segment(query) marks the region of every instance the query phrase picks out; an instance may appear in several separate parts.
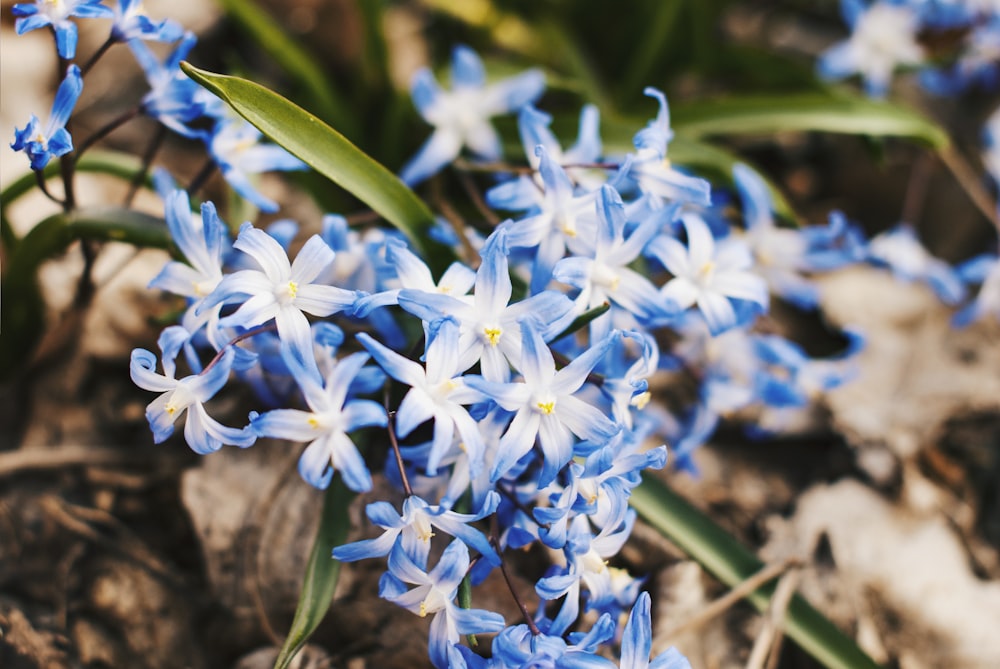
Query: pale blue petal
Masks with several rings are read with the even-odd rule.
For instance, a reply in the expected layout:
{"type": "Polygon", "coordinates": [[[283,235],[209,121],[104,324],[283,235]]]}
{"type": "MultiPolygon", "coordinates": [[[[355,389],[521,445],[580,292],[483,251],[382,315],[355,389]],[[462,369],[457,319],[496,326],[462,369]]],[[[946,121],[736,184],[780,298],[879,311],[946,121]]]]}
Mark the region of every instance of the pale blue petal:
{"type": "Polygon", "coordinates": [[[265,275],[275,284],[287,282],[290,277],[291,267],[285,251],[278,242],[264,231],[255,227],[248,221],[241,226],[239,236],[234,244],[235,248],[251,256],[261,268],[265,275]]]}
{"type": "Polygon", "coordinates": [[[329,449],[327,442],[332,439],[332,435],[324,435],[309,444],[300,457],[298,464],[298,471],[303,480],[319,489],[325,489],[329,486],[335,471],[331,465],[329,449]]]}
{"type": "Polygon", "coordinates": [[[459,156],[462,145],[462,137],[450,128],[438,128],[418,151],[416,155],[408,161],[400,171],[399,178],[409,186],[414,186],[436,173],[459,156]]]}

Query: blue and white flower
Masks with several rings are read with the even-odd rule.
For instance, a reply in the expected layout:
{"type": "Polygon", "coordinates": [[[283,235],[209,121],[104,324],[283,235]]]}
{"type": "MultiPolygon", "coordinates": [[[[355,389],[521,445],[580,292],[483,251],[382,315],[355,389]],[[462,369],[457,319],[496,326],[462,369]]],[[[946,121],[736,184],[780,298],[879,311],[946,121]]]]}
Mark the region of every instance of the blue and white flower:
{"type": "Polygon", "coordinates": [[[452,56],[452,90],[446,91],[440,87],[430,70],[425,68],[417,72],[411,84],[411,92],[415,106],[422,117],[435,128],[432,135],[414,157],[401,169],[400,178],[411,186],[424,180],[458,157],[463,147],[467,147],[478,157],[487,160],[498,160],[502,155],[500,138],[488,120],[493,116],[514,111],[538,98],[544,89],[544,77],[540,70],[529,70],[519,75],[487,86],[483,63],[476,53],[467,47],[459,46],[454,49],[452,56]]]}

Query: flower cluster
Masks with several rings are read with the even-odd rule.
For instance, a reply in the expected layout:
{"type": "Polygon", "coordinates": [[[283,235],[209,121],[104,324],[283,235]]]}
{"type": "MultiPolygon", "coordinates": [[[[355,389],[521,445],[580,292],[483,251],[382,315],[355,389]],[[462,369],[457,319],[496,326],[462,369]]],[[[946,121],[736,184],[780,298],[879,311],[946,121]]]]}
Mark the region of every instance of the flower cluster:
{"type": "MultiPolygon", "coordinates": [[[[649,660],[648,595],[639,596],[642,580],[614,563],[636,520],[627,500],[644,470],[666,466],[666,441],[673,441],[683,467],[721,418],[754,403],[783,411],[803,407],[850,376],[850,351],[838,359],[814,360],[783,337],[747,333],[775,295],[808,310],[819,306],[810,275],[863,259],[863,242],[842,218],[799,230],[778,226],[767,186],[753,170],[741,164],[735,172],[742,214],[712,203],[710,183],[667,162],[671,132],[666,96],[648,88],[659,112],[636,136],[633,154],[603,156],[596,109],[584,108],[578,142],[564,152],[549,128],[549,116],[528,104],[541,92],[534,72],[486,86],[478,56],[461,46],[454,55],[455,92],[440,91],[421,73],[414,88],[418,110],[437,127],[430,141],[403,170],[408,180],[417,182],[456,158],[465,142],[479,158],[498,158],[486,150],[490,115],[516,107],[530,173],[512,174],[489,188],[485,200],[510,216],[482,238],[471,234],[463,246],[479,249],[468,264],[454,263],[438,280],[398,233],[357,234],[334,215],[289,258],[287,221],[273,234],[245,222],[231,246],[211,204],[193,217],[183,190],[168,195],[167,220],[188,263],[171,262],[151,284],[188,299],[185,315],[160,338],[163,377],[152,372],[153,353],[136,351],[132,375],[141,387],[164,393],[148,407],[148,418],[159,440],[185,408],[190,409],[186,437],[199,452],[269,436],[306,444],[298,468],[304,480],[323,489],[337,472],[352,491],[369,491],[374,482],[361,447],[374,439],[361,428],[386,428],[391,445],[384,473],[404,490],[401,512],[387,500],[370,503],[367,516],[382,534],[334,549],[337,560],[388,558],[379,594],[422,616],[431,615],[429,654],[435,666],[523,666],[528,660],[570,666],[617,637],[616,622],[628,617],[621,666],[644,666],[649,660]],[[558,557],[534,589],[541,603],[532,617],[510,628],[496,612],[458,607],[455,594],[464,578],[477,584],[503,565],[506,551],[539,543],[558,557]],[[240,428],[224,428],[200,413],[227,373],[247,381],[271,407],[240,428]],[[697,399],[675,416],[650,403],[650,382],[684,372],[701,386],[697,399]],[[461,646],[462,634],[499,633],[488,663],[461,646]],[[193,375],[174,381],[175,357],[184,350],[193,375]],[[460,119],[448,114],[453,95],[490,104],[460,105],[460,119]],[[589,633],[576,632],[587,614],[597,617],[589,633]],[[368,273],[354,270],[364,256],[374,265],[368,273]],[[728,341],[746,341],[735,357],[728,341]],[[203,368],[201,350],[215,357],[203,368]]],[[[687,666],[674,652],[652,666],[687,666]]]]}
{"type": "MultiPolygon", "coordinates": [[[[303,445],[298,473],[310,484],[323,490],[337,474],[353,492],[369,492],[378,473],[397,484],[403,498],[369,503],[366,515],[380,535],[334,548],[338,561],[386,558],[379,596],[430,620],[428,652],[435,667],[651,667],[682,669],[689,664],[673,649],[651,658],[650,601],[641,576],[629,573],[617,556],[637,522],[628,500],[646,470],[666,467],[670,443],[675,467],[694,470],[693,452],[723,420],[755,412],[752,434],[780,430],[823,394],[850,379],[863,336],[847,331],[845,351],[827,359],[812,358],[795,342],[756,327],[775,299],[807,312],[822,308],[815,275],[861,261],[885,265],[902,278],[927,282],[948,304],[964,304],[955,319],[960,325],[1000,310],[1000,277],[996,256],[979,257],[955,270],[926,253],[905,227],[869,241],[843,216],[833,212],[825,225],[790,227],[779,221],[767,182],[747,164],[735,166],[731,193],[670,162],[672,134],[667,96],[649,87],[651,120],[634,134],[633,151],[613,156],[604,151],[596,107],[583,107],[577,142],[564,151],[546,113],[534,106],[544,92],[544,78],[535,70],[489,85],[478,54],[462,46],[453,51],[452,90],[444,90],[426,69],[417,74],[412,89],[415,107],[435,130],[401,172],[402,181],[417,185],[469,152],[496,172],[482,200],[507,219],[434,231],[462,257],[437,278],[400,233],[379,228],[352,229],[341,215],[324,216],[320,231],[300,241],[298,224],[282,219],[265,229],[245,221],[234,240],[211,201],[192,212],[194,189],[176,189],[169,175],[158,175],[166,223],[178,253],[149,284],[183,301],[182,315],[158,339],[159,352],[133,350],[130,369],[135,385],[158,394],[145,410],[156,443],[168,439],[183,416],[185,442],[200,455],[273,437],[303,445]],[[458,605],[459,587],[505,571],[509,550],[540,546],[553,560],[534,587],[538,605],[513,624],[494,611],[458,605]],[[260,404],[243,425],[227,426],[210,416],[211,401],[234,380],[252,389],[260,404]],[[523,166],[498,164],[502,146],[490,118],[514,112],[524,149],[523,166]],[[658,387],[675,382],[692,391],[669,407],[653,399],[658,387]],[[488,660],[461,643],[470,634],[496,634],[488,660]],[[596,655],[618,645],[619,662],[596,655]],[[982,284],[977,297],[968,302],[968,286],[982,284]]],[[[62,59],[75,57],[76,30],[70,17],[113,19],[108,44],[127,42],[150,84],[137,109],[176,133],[202,141],[235,192],[267,212],[279,207],[255,190],[247,174],[304,167],[281,148],[260,144],[260,132],[231,116],[178,69],[196,40],[172,23],[146,18],[137,2],[40,2],[15,6],[19,32],[52,25],[62,59]],[[145,44],[150,39],[177,43],[162,63],[145,44]]],[[[66,126],[93,61],[83,68],[69,64],[46,127],[34,117],[12,144],[40,171],[52,157],[75,155],[66,126]]],[[[907,29],[910,9],[898,2],[865,12],[857,3],[847,5],[857,36],[825,62],[828,72],[872,62],[869,40],[885,24],[907,29]]],[[[888,42],[870,79],[877,90],[892,64],[911,60],[915,47],[902,38],[888,42]]]]}
{"type": "MultiPolygon", "coordinates": [[[[149,88],[135,108],[119,117],[122,123],[138,114],[150,116],[172,132],[203,142],[212,162],[240,195],[264,211],[277,211],[278,205],[257,190],[249,176],[265,171],[305,169],[305,164],[279,147],[261,142],[262,134],[249,123],[232,115],[224,104],[181,72],[180,63],[190,52],[198,39],[171,19],[154,20],[145,13],[141,2],[134,0],[116,0],[110,8],[100,0],[37,0],[33,3],[20,3],[13,6],[18,35],[47,26],[53,30],[59,57],[66,66],[66,74],[58,90],[48,122],[43,126],[34,115],[25,127],[16,131],[12,149],[26,152],[32,170],[41,171],[51,159],[74,152],[73,139],[65,126],[83,90],[83,76],[106,50],[116,44],[126,44],[145,74],[149,88]],[[71,61],[76,57],[77,27],[72,18],[111,19],[107,41],[82,68],[71,61]],[[149,41],[177,44],[162,62],[147,45],[149,41]]],[[[89,143],[76,149],[78,156],[89,143]]],[[[116,128],[107,127],[102,135],[116,128]]]]}

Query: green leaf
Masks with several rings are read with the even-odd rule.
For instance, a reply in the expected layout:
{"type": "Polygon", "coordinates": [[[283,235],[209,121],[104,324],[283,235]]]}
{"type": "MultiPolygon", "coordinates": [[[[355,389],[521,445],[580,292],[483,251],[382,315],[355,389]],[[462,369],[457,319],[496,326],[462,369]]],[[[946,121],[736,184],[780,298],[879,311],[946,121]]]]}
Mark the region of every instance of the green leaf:
{"type": "Polygon", "coordinates": [[[317,58],[303,49],[301,45],[281,28],[281,24],[257,3],[251,0],[218,0],[228,15],[236,21],[253,39],[254,43],[264,50],[292,77],[307,91],[318,115],[340,128],[347,134],[353,136],[356,129],[353,116],[334,94],[334,86],[324,73],[317,58]]]}
{"type": "MultiPolygon", "coordinates": [[[[692,168],[699,174],[706,177],[715,184],[724,183],[730,186],[734,185],[733,168],[738,162],[746,163],[746,160],[722,147],[677,133],[669,144],[668,153],[671,161],[680,165],[692,168]]],[[[780,189],[762,172],[758,171],[759,176],[765,181],[773,200],[775,211],[781,218],[790,221],[797,221],[798,217],[780,189]]]]}
{"type": "Polygon", "coordinates": [[[586,311],[576,318],[560,333],[551,341],[558,341],[577,332],[595,319],[607,312],[611,306],[609,302],[603,302],[603,303],[586,311]]]}
{"type": "MultiPolygon", "coordinates": [[[[633,491],[629,502],[644,519],[726,585],[734,587],[760,570],[764,565],[758,558],[724,530],[653,476],[644,476],[643,483],[633,491]]],[[[829,669],[881,669],[878,665],[848,637],[799,595],[795,595],[789,603],[784,624],[786,634],[815,659],[829,669]]],[[[776,585],[772,583],[758,589],[747,598],[760,611],[766,611],[776,585]]]]}
{"type": "Polygon", "coordinates": [[[325,494],[321,519],[311,554],[307,566],[298,604],[289,633],[274,665],[274,669],[286,669],[300,649],[319,625],[329,608],[333,597],[339,575],[341,563],[331,557],[333,548],[345,542],[350,524],[348,506],[354,495],[343,483],[341,477],[337,474],[325,494]]]}
{"type": "Polygon", "coordinates": [[[87,239],[103,241],[125,241],[144,247],[169,248],[171,239],[163,220],[131,210],[116,208],[92,208],[54,215],[37,224],[19,243],[4,267],[3,279],[0,283],[0,302],[4,307],[0,312],[0,379],[5,379],[29,362],[32,353],[39,342],[45,325],[44,316],[45,307],[38,285],[37,271],[42,262],[62,252],[76,239],[87,239]]]}
{"type": "Polygon", "coordinates": [[[671,105],[671,122],[674,129],[695,138],[732,134],[766,134],[789,131],[814,131],[879,136],[895,136],[917,141],[935,149],[943,149],[949,145],[949,135],[934,122],[916,112],[888,102],[868,99],[844,93],[828,94],[807,93],[758,96],[736,96],[671,105]]]}
{"type": "Polygon", "coordinates": [[[433,215],[427,207],[402,181],[340,134],[311,114],[279,95],[253,82],[241,78],[205,72],[185,62],[180,66],[190,77],[226,102],[237,112],[274,141],[355,196],[406,234],[417,253],[423,257],[434,272],[439,276],[456,257],[450,248],[434,241],[429,233],[434,223],[433,215]]]}
{"type": "MultiPolygon", "coordinates": [[[[80,172],[102,174],[115,177],[129,182],[142,172],[141,161],[134,156],[117,152],[92,150],[86,153],[75,165],[75,171],[80,172]]],[[[4,243],[10,246],[16,245],[18,241],[12,230],[8,231],[10,225],[7,215],[7,209],[11,203],[38,187],[34,172],[27,172],[4,188],[0,194],[0,217],[2,217],[4,231],[4,243]]],[[[60,164],[56,161],[51,161],[42,172],[46,180],[60,176],[60,164]]],[[[151,179],[147,176],[143,185],[151,187],[151,179]]]]}

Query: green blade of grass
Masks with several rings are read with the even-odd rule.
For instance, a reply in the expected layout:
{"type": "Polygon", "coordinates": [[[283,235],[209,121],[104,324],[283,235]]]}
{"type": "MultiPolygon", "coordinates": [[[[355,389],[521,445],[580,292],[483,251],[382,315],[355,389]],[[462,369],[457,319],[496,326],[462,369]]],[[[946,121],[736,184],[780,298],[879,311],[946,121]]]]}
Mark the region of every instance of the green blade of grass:
{"type": "Polygon", "coordinates": [[[32,353],[39,342],[45,325],[44,313],[45,307],[38,285],[38,269],[42,262],[62,252],[76,239],[128,242],[142,247],[169,248],[171,240],[163,220],[132,210],[113,208],[93,208],[58,214],[41,221],[21,240],[5,265],[0,288],[0,301],[3,305],[0,315],[0,379],[5,379],[30,361],[32,353]]]}
{"type": "MultiPolygon", "coordinates": [[[[633,491],[630,502],[639,515],[726,585],[734,587],[759,571],[764,565],[756,556],[704,514],[675,493],[661,481],[651,476],[644,476],[643,483],[633,491]]],[[[829,669],[881,669],[878,665],[847,636],[799,595],[795,595],[789,604],[784,623],[786,634],[815,659],[829,669]]],[[[760,611],[766,611],[775,588],[773,582],[753,592],[747,599],[760,611]]]]}
{"type": "Polygon", "coordinates": [[[319,625],[330,607],[339,576],[341,563],[331,557],[333,548],[345,542],[350,524],[348,506],[354,495],[343,483],[341,477],[337,475],[324,495],[323,509],[315,541],[308,561],[298,604],[288,635],[275,662],[274,669],[286,669],[299,651],[319,625]]]}
{"type": "Polygon", "coordinates": [[[189,76],[225,102],[272,140],[359,199],[406,234],[417,253],[424,258],[435,274],[439,276],[456,257],[452,249],[434,241],[429,234],[435,220],[427,205],[392,173],[318,118],[279,95],[256,83],[237,77],[216,74],[201,70],[185,62],[180,65],[189,76]]]}
{"type": "Polygon", "coordinates": [[[892,136],[910,139],[939,150],[948,146],[950,142],[947,132],[932,121],[914,111],[887,101],[879,101],[839,92],[834,94],[785,94],[754,96],[733,96],[671,106],[671,123],[675,130],[696,138],[718,135],[749,134],[768,134],[787,131],[816,131],[875,136],[892,136]]]}

